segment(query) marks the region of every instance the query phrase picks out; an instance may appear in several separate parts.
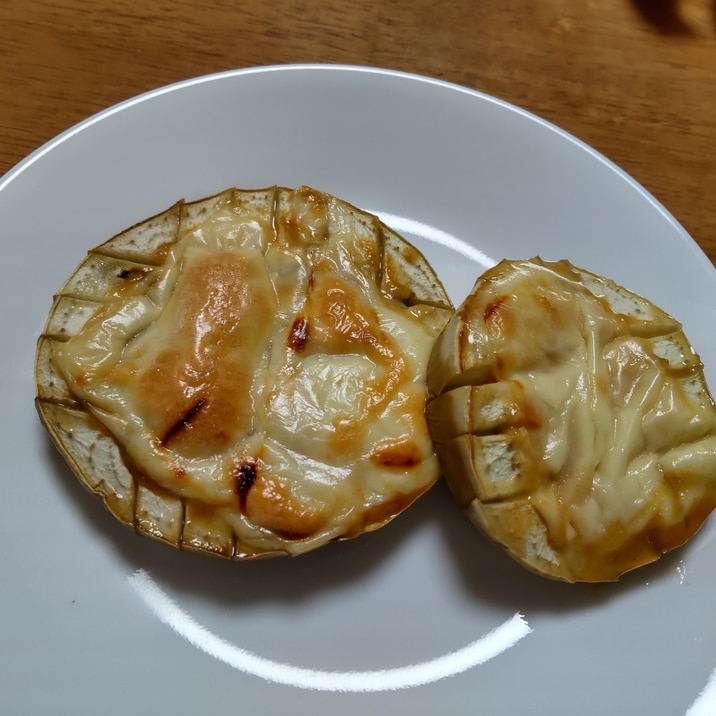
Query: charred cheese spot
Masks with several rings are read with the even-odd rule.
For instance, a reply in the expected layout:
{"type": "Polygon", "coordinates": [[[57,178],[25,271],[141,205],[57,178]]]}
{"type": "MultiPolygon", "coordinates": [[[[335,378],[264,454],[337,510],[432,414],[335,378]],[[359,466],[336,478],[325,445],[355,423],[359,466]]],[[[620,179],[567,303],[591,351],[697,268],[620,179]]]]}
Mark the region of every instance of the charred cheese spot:
{"type": "Polygon", "coordinates": [[[169,429],[160,439],[161,444],[165,447],[176,437],[181,433],[187,430],[191,429],[191,424],[201,410],[207,403],[203,398],[199,398],[192,407],[188,409],[186,413],[182,415],[176,423],[169,428],[169,429]]]}
{"type": "Polygon", "coordinates": [[[297,317],[293,323],[289,333],[288,344],[289,348],[297,352],[300,352],[304,350],[309,336],[310,329],[310,325],[307,318],[303,317],[297,317]]]}
{"type": "Polygon", "coordinates": [[[395,441],[385,442],[377,446],[370,456],[371,461],[378,466],[393,469],[407,469],[415,467],[422,461],[422,455],[417,445],[409,439],[404,439],[395,441]]]}
{"type": "Polygon", "coordinates": [[[236,485],[235,489],[239,499],[239,504],[242,511],[246,510],[246,501],[249,491],[256,480],[258,468],[258,462],[254,460],[243,462],[236,467],[234,475],[236,485]]]}

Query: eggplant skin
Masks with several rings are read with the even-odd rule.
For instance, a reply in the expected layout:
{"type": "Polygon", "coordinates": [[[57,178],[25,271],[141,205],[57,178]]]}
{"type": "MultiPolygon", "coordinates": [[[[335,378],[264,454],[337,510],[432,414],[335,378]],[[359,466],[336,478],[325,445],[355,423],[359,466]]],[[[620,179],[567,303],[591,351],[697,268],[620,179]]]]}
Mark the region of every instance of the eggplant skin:
{"type": "Polygon", "coordinates": [[[36,408],[49,436],[82,484],[102,501],[114,517],[137,532],[176,547],[238,560],[300,554],[337,540],[353,538],[383,526],[427,491],[441,475],[424,414],[426,397],[425,372],[433,343],[455,309],[431,265],[413,245],[369,214],[336,197],[309,187],[233,189],[194,202],[182,201],[91,249],[55,296],[36,350],[36,408]]]}
{"type": "Polygon", "coordinates": [[[458,503],[478,529],[524,567],[544,577],[570,582],[613,582],[624,573],[651,562],[690,539],[716,506],[716,409],[705,379],[702,362],[688,341],[679,322],[646,299],[605,278],[564,261],[546,262],[538,257],[530,260],[504,260],[480,276],[437,340],[428,365],[428,423],[445,477],[458,503]]]}

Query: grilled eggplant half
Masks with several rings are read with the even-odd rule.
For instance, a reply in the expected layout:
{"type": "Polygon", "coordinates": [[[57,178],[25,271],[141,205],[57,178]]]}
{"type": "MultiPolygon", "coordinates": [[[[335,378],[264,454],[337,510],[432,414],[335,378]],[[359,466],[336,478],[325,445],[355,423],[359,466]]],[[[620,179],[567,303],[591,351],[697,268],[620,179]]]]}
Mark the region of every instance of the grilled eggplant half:
{"type": "Polygon", "coordinates": [[[82,483],[101,498],[114,516],[139,532],[178,547],[238,559],[305,552],[332,541],[351,538],[383,526],[432,486],[440,474],[425,418],[427,362],[435,340],[454,310],[428,260],[413,246],[374,217],[334,197],[307,187],[292,189],[273,187],[259,190],[232,189],[196,202],[181,202],[92,249],[58,292],[38,344],[36,362],[37,409],[52,439],[82,483]]]}
{"type": "Polygon", "coordinates": [[[522,565],[539,574],[558,580],[596,582],[615,580],[625,572],[652,561],[691,538],[716,505],[716,410],[704,377],[703,366],[677,321],[647,300],[606,279],[565,262],[535,260],[502,262],[482,275],[438,339],[428,366],[429,424],[448,484],[474,524],[522,565]]]}

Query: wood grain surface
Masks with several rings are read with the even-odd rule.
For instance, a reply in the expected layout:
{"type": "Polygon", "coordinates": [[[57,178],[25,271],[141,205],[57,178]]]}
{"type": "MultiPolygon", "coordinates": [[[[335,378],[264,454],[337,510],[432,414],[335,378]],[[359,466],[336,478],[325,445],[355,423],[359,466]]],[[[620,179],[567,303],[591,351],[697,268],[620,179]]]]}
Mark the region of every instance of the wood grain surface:
{"type": "Polygon", "coordinates": [[[448,4],[424,0],[391,0],[382,4],[348,0],[294,2],[223,0],[0,0],[0,176],[40,145],[87,116],[141,92],[198,75],[249,66],[303,62],[344,63],[385,67],[433,76],[484,91],[537,114],[579,137],[622,167],[664,204],[716,263],[716,0],[453,0],[448,4]]]}

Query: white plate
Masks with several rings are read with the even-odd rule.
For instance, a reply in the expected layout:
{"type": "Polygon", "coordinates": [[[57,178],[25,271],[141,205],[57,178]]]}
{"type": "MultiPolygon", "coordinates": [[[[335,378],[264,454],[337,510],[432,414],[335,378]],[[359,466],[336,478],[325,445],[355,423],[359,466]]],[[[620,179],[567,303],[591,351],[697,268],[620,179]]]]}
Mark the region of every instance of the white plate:
{"type": "Polygon", "coordinates": [[[0,711],[10,714],[281,714],[455,714],[713,714],[709,678],[716,665],[716,621],[713,617],[716,549],[713,521],[685,548],[611,586],[561,585],[530,575],[485,543],[458,512],[442,484],[389,526],[372,535],[294,559],[236,565],[175,551],[123,529],[74,479],[45,436],[33,409],[32,368],[35,344],[54,292],[91,246],[183,197],[198,198],[226,187],[309,184],[381,214],[425,250],[458,303],[484,267],[501,257],[565,258],[646,294],[684,322],[716,385],[716,272],[697,246],[657,202],[607,160],[551,125],[488,96],[436,81],[392,72],[337,66],[292,66],[246,70],[205,77],[152,92],[93,117],[49,143],[0,180],[0,215],[3,364],[2,446],[0,593],[0,711]]]}

